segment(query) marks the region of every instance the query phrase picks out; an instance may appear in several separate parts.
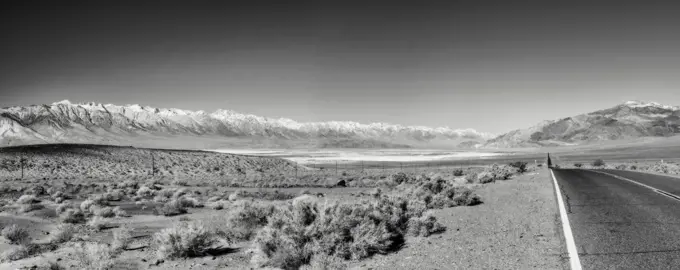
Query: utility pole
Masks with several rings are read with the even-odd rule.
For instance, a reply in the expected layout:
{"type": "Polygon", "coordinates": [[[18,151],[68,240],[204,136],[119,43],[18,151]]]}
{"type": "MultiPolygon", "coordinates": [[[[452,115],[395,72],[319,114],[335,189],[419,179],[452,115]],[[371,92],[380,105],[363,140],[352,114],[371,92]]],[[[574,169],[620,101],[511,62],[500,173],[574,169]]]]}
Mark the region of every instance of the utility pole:
{"type": "Polygon", "coordinates": [[[20,157],[21,174],[21,179],[25,178],[24,177],[24,165],[25,159],[23,153],[22,153],[20,157]]]}
{"type": "Polygon", "coordinates": [[[149,153],[151,154],[152,166],[152,176],[155,176],[155,159],[153,153],[149,153]]]}

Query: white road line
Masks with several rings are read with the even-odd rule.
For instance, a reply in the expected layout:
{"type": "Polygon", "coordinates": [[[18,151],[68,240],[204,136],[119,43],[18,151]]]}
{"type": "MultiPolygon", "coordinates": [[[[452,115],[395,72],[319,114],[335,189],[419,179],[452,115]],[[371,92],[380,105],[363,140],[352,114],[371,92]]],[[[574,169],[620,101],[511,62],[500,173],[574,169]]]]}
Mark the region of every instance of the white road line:
{"type": "Polygon", "coordinates": [[[676,200],[680,200],[677,196],[670,193],[650,186],[630,179],[610,173],[592,170],[587,170],[593,172],[610,176],[618,179],[623,180],[642,186],[662,195],[676,200]]]}
{"type": "Polygon", "coordinates": [[[554,183],[560,214],[568,252],[570,259],[571,270],[581,270],[582,268],[578,255],[573,235],[568,218],[560,189],[556,179],[551,168],[550,172],[552,176],[554,183]]]}

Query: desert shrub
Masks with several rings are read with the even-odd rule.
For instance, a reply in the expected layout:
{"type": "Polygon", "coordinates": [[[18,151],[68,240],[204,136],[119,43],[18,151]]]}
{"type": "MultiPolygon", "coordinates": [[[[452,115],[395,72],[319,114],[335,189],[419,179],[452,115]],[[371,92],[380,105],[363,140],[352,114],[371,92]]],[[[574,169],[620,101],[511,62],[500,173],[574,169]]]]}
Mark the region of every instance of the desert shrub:
{"type": "Polygon", "coordinates": [[[257,230],[266,225],[269,217],[275,212],[275,207],[272,203],[259,202],[240,200],[235,203],[228,213],[227,224],[228,230],[221,231],[221,234],[227,238],[241,240],[250,240],[257,230]]]}
{"type": "Polygon", "coordinates": [[[580,168],[584,165],[581,163],[574,163],[574,167],[579,168],[580,168]]]}
{"type": "Polygon", "coordinates": [[[55,210],[58,215],[62,214],[64,212],[68,209],[70,208],[74,208],[74,205],[70,203],[62,203],[58,205],[55,210]]]}
{"type": "Polygon", "coordinates": [[[5,251],[0,255],[3,262],[4,261],[14,261],[19,260],[30,257],[34,255],[39,252],[39,247],[35,244],[24,244],[26,245],[21,245],[13,249],[5,251]]]}
{"type": "Polygon", "coordinates": [[[244,198],[247,192],[246,192],[242,190],[238,190],[229,195],[228,199],[230,200],[228,201],[235,201],[239,199],[244,198]]]}
{"type": "Polygon", "coordinates": [[[136,195],[140,197],[152,197],[154,194],[154,190],[153,190],[147,186],[142,186],[137,190],[136,195]]]}
{"type": "Polygon", "coordinates": [[[80,206],[80,210],[85,213],[90,213],[92,207],[96,205],[94,201],[90,199],[88,199],[81,202],[80,206]]]}
{"type": "Polygon", "coordinates": [[[41,202],[40,200],[36,198],[36,196],[28,194],[24,194],[26,195],[23,195],[17,199],[16,203],[21,205],[32,204],[36,204],[41,202]]]}
{"type": "MultiPolygon", "coordinates": [[[[333,256],[343,260],[365,258],[377,253],[385,254],[396,249],[402,242],[409,229],[409,219],[421,217],[425,207],[409,208],[421,203],[412,204],[402,198],[384,196],[379,199],[364,203],[336,203],[320,205],[310,198],[295,200],[290,204],[276,211],[270,218],[267,225],[259,231],[255,240],[256,254],[251,261],[258,266],[266,266],[287,269],[296,269],[305,264],[309,264],[314,256],[333,256]]],[[[442,225],[432,225],[438,227],[442,225]]]]}
{"type": "Polygon", "coordinates": [[[199,202],[199,200],[193,197],[189,196],[182,196],[176,199],[175,199],[182,207],[197,208],[203,207],[204,206],[203,204],[199,202]]]}
{"type": "Polygon", "coordinates": [[[299,269],[306,270],[343,270],[348,269],[347,262],[343,259],[338,257],[325,254],[316,254],[312,256],[308,266],[307,264],[299,269]]]}
{"type": "Polygon", "coordinates": [[[74,224],[83,223],[87,220],[86,219],[85,215],[81,210],[77,209],[68,208],[63,212],[59,215],[61,222],[74,224]]]}
{"type": "Polygon", "coordinates": [[[69,242],[73,237],[76,231],[76,229],[74,225],[70,224],[60,224],[51,232],[50,237],[50,242],[53,243],[62,243],[69,242]]]}
{"type": "Polygon", "coordinates": [[[116,252],[120,252],[128,248],[129,243],[130,245],[132,234],[131,236],[132,231],[130,227],[124,225],[120,227],[115,229],[114,229],[112,233],[113,239],[111,243],[111,249],[116,252]]]}
{"type": "Polygon", "coordinates": [[[13,224],[2,229],[1,234],[3,237],[7,239],[10,243],[14,244],[18,244],[27,243],[29,239],[29,234],[27,230],[15,224],[13,224]]]}
{"type": "Polygon", "coordinates": [[[88,226],[96,231],[100,231],[106,228],[107,226],[105,219],[99,216],[95,216],[89,220],[87,224],[88,226]]]}
{"type": "Polygon", "coordinates": [[[118,259],[119,251],[113,249],[109,246],[104,244],[88,242],[82,244],[76,249],[75,256],[81,269],[103,270],[124,269],[139,269],[139,267],[134,261],[128,260],[123,261],[118,259]]]}
{"type": "Polygon", "coordinates": [[[635,165],[632,165],[628,168],[631,170],[636,170],[639,168],[635,165]]]}
{"type": "Polygon", "coordinates": [[[115,213],[111,207],[94,207],[92,212],[93,212],[94,215],[97,216],[105,218],[110,218],[115,217],[115,213]]]}
{"type": "Polygon", "coordinates": [[[109,205],[108,198],[109,197],[105,194],[97,194],[89,197],[89,201],[90,199],[94,205],[102,206],[106,206],[109,205]]]}
{"type": "Polygon", "coordinates": [[[467,174],[465,177],[466,182],[469,183],[474,183],[476,180],[477,182],[478,174],[474,172],[473,173],[467,174]]]}
{"type": "Polygon", "coordinates": [[[605,162],[601,159],[597,159],[592,162],[592,166],[597,167],[605,166],[605,162]]]}
{"type": "Polygon", "coordinates": [[[158,257],[164,259],[171,259],[193,257],[201,256],[205,255],[216,241],[215,237],[212,233],[205,229],[203,225],[199,223],[193,223],[181,222],[169,228],[164,229],[154,235],[153,241],[158,257]]]}
{"type": "Polygon", "coordinates": [[[624,164],[620,164],[616,166],[615,169],[620,170],[625,170],[629,167],[624,164]]]}
{"type": "Polygon", "coordinates": [[[22,204],[19,209],[19,212],[23,213],[27,213],[32,211],[41,209],[45,208],[44,205],[40,204],[22,204]]]}
{"type": "Polygon", "coordinates": [[[453,173],[454,176],[462,176],[464,175],[464,171],[461,169],[454,169],[452,173],[453,173]]]}
{"type": "Polygon", "coordinates": [[[228,201],[223,200],[219,200],[217,201],[213,201],[208,203],[208,207],[215,210],[221,210],[225,208],[229,203],[228,201]]]}
{"type": "Polygon", "coordinates": [[[126,211],[122,209],[118,206],[117,206],[113,208],[113,213],[114,213],[116,217],[130,217],[130,216],[126,211]]]}
{"type": "Polygon", "coordinates": [[[172,200],[160,206],[159,206],[154,209],[154,213],[157,215],[170,216],[174,216],[183,214],[187,213],[187,212],[186,208],[182,206],[181,202],[177,200],[172,200]]]}
{"type": "Polygon", "coordinates": [[[432,234],[441,232],[445,231],[445,227],[438,222],[434,216],[433,217],[431,213],[427,212],[419,217],[413,217],[409,219],[408,230],[410,235],[417,236],[426,237],[432,234]]]}
{"type": "Polygon", "coordinates": [[[124,193],[122,190],[118,189],[113,189],[102,196],[108,201],[120,201],[124,197],[124,193]]]}
{"type": "Polygon", "coordinates": [[[175,179],[172,183],[173,185],[182,186],[189,186],[189,184],[187,180],[185,179],[175,179]]]}
{"type": "Polygon", "coordinates": [[[452,200],[454,201],[456,205],[461,206],[470,206],[477,205],[482,203],[481,198],[477,195],[473,193],[470,189],[464,188],[459,189],[453,197],[452,195],[452,200]]]}
{"type": "Polygon", "coordinates": [[[484,184],[488,183],[495,182],[496,179],[494,174],[493,173],[484,171],[485,172],[482,172],[477,175],[477,179],[478,183],[484,184]]]}
{"type": "Polygon", "coordinates": [[[509,163],[509,166],[513,167],[517,169],[518,173],[523,173],[527,171],[527,162],[521,161],[517,161],[509,163]]]}
{"type": "Polygon", "coordinates": [[[391,177],[393,182],[398,185],[402,183],[407,182],[409,178],[405,173],[401,172],[394,174],[391,177]]]}

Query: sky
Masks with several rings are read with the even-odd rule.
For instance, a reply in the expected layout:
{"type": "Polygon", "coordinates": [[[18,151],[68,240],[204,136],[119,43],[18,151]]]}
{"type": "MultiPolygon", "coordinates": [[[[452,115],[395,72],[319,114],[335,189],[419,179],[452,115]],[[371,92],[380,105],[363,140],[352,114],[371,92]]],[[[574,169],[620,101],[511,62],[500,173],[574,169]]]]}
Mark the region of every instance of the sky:
{"type": "Polygon", "coordinates": [[[66,99],[70,101],[149,105],[154,107],[212,111],[226,109],[270,117],[283,117],[305,122],[341,120],[474,129],[498,134],[544,121],[611,107],[629,100],[654,101],[670,105],[680,105],[680,19],[673,3],[646,1],[571,1],[560,4],[554,1],[412,1],[408,4],[396,1],[255,1],[195,1],[151,3],[87,1],[4,1],[0,15],[0,107],[50,103],[66,99]]]}

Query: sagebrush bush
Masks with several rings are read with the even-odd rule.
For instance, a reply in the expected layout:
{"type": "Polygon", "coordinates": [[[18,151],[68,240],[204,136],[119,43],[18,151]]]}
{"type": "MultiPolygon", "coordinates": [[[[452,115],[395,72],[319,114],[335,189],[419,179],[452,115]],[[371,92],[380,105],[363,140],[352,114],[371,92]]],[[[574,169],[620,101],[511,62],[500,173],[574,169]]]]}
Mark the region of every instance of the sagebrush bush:
{"type": "Polygon", "coordinates": [[[114,213],[116,217],[129,217],[132,215],[130,215],[124,210],[121,207],[117,206],[113,208],[113,213],[114,213]]]}
{"type": "Polygon", "coordinates": [[[59,216],[61,222],[74,224],[83,223],[86,221],[86,217],[84,213],[82,211],[78,209],[69,208],[63,211],[59,216]]]}
{"type": "Polygon", "coordinates": [[[133,261],[127,260],[126,261],[118,260],[117,257],[120,253],[116,250],[114,250],[108,245],[97,243],[88,242],[82,244],[76,249],[75,256],[81,269],[103,270],[124,269],[138,269],[138,267],[133,261]]]}
{"type": "Polygon", "coordinates": [[[132,229],[126,225],[121,226],[121,227],[114,229],[112,233],[113,239],[111,243],[111,249],[115,252],[121,252],[126,249],[127,249],[131,241],[132,234],[132,229]]]}
{"type": "Polygon", "coordinates": [[[32,256],[39,252],[39,247],[35,244],[23,244],[13,249],[4,252],[0,255],[3,262],[4,261],[14,261],[24,259],[32,256]]]}
{"type": "Polygon", "coordinates": [[[517,161],[509,163],[509,166],[513,167],[517,169],[518,173],[523,173],[527,171],[527,164],[529,163],[522,161],[517,161]]]}
{"type": "Polygon", "coordinates": [[[29,239],[29,232],[25,229],[15,224],[6,227],[2,229],[1,234],[3,237],[7,239],[10,243],[15,244],[20,244],[27,243],[29,239]]]}
{"type": "Polygon", "coordinates": [[[32,211],[41,209],[45,208],[44,205],[40,204],[22,204],[19,209],[19,212],[23,213],[27,213],[32,211]]]}
{"type": "Polygon", "coordinates": [[[574,163],[574,167],[579,168],[580,168],[584,165],[581,163],[574,163]]]}
{"type": "Polygon", "coordinates": [[[70,224],[59,224],[50,234],[50,242],[53,243],[65,243],[70,241],[73,237],[76,232],[76,229],[74,225],[70,224]]]}
{"type": "Polygon", "coordinates": [[[264,202],[239,200],[235,202],[227,215],[227,224],[228,230],[224,230],[221,232],[227,238],[239,240],[249,240],[255,234],[257,230],[266,225],[269,217],[275,212],[275,206],[272,204],[264,202]]]}
{"type": "Polygon", "coordinates": [[[177,200],[172,200],[160,206],[159,206],[154,209],[154,213],[157,215],[170,216],[174,216],[183,214],[187,213],[187,208],[183,207],[181,201],[177,200]]]}
{"type": "Polygon", "coordinates": [[[96,231],[100,231],[106,228],[107,227],[106,220],[103,218],[99,216],[95,216],[90,219],[87,224],[88,226],[96,231]]]}
{"type": "MultiPolygon", "coordinates": [[[[252,259],[252,263],[259,267],[265,266],[286,269],[296,269],[311,262],[315,256],[333,256],[343,260],[360,259],[379,253],[384,254],[394,250],[402,243],[409,230],[409,223],[422,227],[424,226],[409,220],[421,217],[426,208],[422,202],[416,201],[412,203],[399,196],[384,196],[368,202],[356,203],[329,203],[321,205],[310,195],[294,199],[290,204],[277,209],[269,218],[267,225],[259,231],[255,240],[256,254],[252,259]]],[[[436,223],[436,219],[424,219],[423,224],[436,223]]],[[[442,226],[438,225],[432,225],[431,233],[442,226]]]]}
{"type": "Polygon", "coordinates": [[[169,228],[164,229],[154,235],[153,241],[158,257],[164,259],[172,259],[203,256],[207,253],[216,241],[215,236],[210,231],[206,230],[202,224],[198,223],[193,223],[181,222],[169,228]]]}
{"type": "Polygon", "coordinates": [[[413,217],[409,219],[409,224],[408,226],[410,235],[417,236],[426,237],[432,234],[441,232],[445,231],[445,227],[438,222],[434,216],[433,217],[431,213],[427,212],[419,217],[413,217]]]}
{"type": "Polygon", "coordinates": [[[92,208],[91,209],[93,214],[100,217],[107,218],[115,217],[115,213],[112,207],[94,207],[92,208]]]}
{"type": "Polygon", "coordinates": [[[605,166],[605,162],[601,159],[597,159],[592,162],[592,166],[596,167],[600,167],[605,166]]]}
{"type": "Polygon", "coordinates": [[[24,195],[23,195],[17,199],[16,203],[21,205],[34,204],[36,204],[42,202],[33,195],[26,194],[24,195]]]}
{"type": "Polygon", "coordinates": [[[454,169],[452,173],[453,173],[454,176],[462,176],[464,175],[464,171],[461,169],[454,169]]]}

